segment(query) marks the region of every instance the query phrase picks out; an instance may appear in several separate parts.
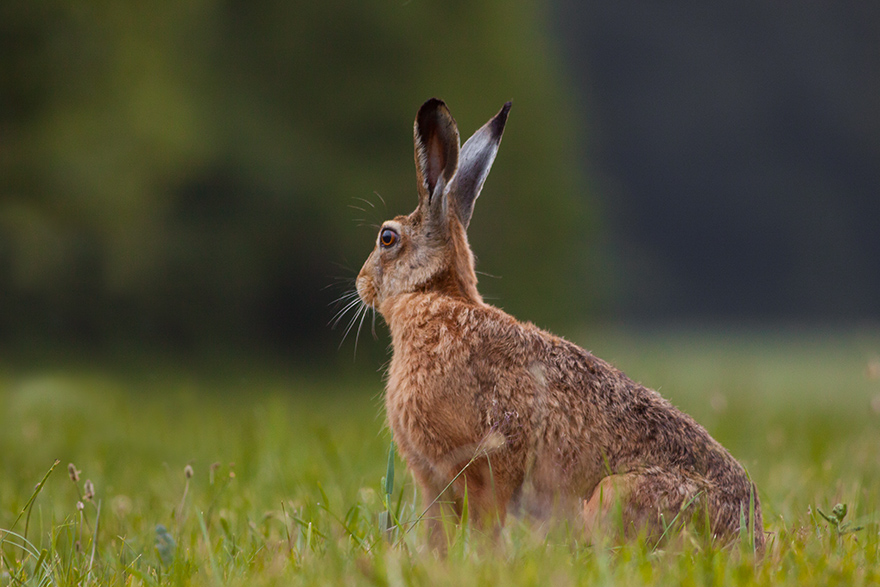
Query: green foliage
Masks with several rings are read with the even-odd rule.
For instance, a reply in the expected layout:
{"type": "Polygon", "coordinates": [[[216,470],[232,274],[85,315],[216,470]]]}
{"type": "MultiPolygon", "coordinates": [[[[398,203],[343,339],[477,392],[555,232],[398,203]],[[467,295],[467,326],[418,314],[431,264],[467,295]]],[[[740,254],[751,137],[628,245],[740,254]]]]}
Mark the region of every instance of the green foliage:
{"type": "Polygon", "coordinates": [[[849,522],[843,521],[847,514],[848,508],[846,504],[838,503],[833,509],[830,515],[823,512],[819,509],[816,510],[831,526],[836,532],[838,536],[844,534],[858,531],[863,529],[863,526],[851,527],[849,522]]]}
{"type": "Polygon", "coordinates": [[[575,519],[543,532],[522,520],[510,519],[497,544],[474,528],[449,527],[450,555],[440,559],[427,550],[422,505],[410,475],[389,450],[390,437],[382,425],[380,380],[313,379],[256,363],[227,367],[228,378],[150,363],[149,369],[24,368],[0,364],[0,580],[0,585],[404,585],[577,585],[581,584],[712,585],[872,584],[880,581],[880,475],[875,454],[880,438],[880,414],[868,407],[880,394],[877,380],[866,376],[865,364],[880,346],[877,337],[763,339],[693,337],[637,337],[616,335],[593,337],[623,369],[649,384],[664,383],[663,393],[703,422],[748,468],[760,491],[768,540],[764,561],[755,561],[746,545],[724,549],[685,530],[670,541],[593,546],[584,543],[575,519]],[[839,503],[828,516],[814,516],[814,504],[839,503]],[[825,450],[816,453],[809,445],[816,435],[825,450]],[[57,458],[68,465],[66,478],[54,464],[57,458]]]}
{"type": "Polygon", "coordinates": [[[544,5],[531,0],[472,2],[241,2],[195,0],[116,4],[8,1],[0,9],[0,105],[0,135],[0,333],[41,338],[65,335],[99,342],[129,337],[141,340],[192,342],[259,339],[314,342],[329,317],[323,288],[342,272],[335,262],[355,271],[371,249],[373,228],[357,228],[412,209],[415,203],[411,132],[413,115],[424,99],[436,95],[448,100],[465,134],[471,133],[511,98],[516,106],[502,153],[475,218],[473,240],[485,271],[506,278],[488,282],[487,291],[542,322],[585,312],[582,293],[587,244],[583,186],[574,165],[572,115],[545,23],[544,5]],[[379,205],[378,192],[388,204],[366,216],[348,207],[364,197],[379,205]]]}

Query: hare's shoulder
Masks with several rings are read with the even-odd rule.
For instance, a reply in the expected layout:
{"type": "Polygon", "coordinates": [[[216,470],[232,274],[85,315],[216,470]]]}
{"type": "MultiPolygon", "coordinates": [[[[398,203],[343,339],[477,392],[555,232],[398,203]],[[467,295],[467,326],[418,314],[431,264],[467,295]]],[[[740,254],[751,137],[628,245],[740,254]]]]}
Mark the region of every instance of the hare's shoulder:
{"type": "Polygon", "coordinates": [[[435,293],[421,293],[401,296],[392,313],[391,327],[395,357],[410,364],[431,370],[447,371],[454,365],[474,371],[491,364],[493,372],[500,368],[544,372],[555,384],[566,388],[605,387],[615,390],[634,385],[621,371],[577,345],[529,322],[520,321],[500,308],[486,304],[476,304],[435,293]]]}

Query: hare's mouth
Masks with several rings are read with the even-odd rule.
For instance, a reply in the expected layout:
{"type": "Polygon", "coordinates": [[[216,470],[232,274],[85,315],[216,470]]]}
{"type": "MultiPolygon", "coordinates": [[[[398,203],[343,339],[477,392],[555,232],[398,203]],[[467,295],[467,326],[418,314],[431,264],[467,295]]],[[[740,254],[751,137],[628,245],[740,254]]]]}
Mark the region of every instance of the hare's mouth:
{"type": "Polygon", "coordinates": [[[375,288],[372,279],[364,275],[359,275],[356,281],[356,288],[359,298],[368,306],[375,307],[377,299],[375,288]]]}

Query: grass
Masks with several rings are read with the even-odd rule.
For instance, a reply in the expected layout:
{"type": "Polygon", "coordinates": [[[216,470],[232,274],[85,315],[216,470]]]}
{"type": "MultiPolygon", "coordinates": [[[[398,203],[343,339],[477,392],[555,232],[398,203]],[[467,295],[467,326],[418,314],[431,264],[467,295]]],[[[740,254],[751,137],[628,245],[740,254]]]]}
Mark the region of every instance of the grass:
{"type": "Polygon", "coordinates": [[[310,378],[265,365],[225,366],[221,375],[141,362],[137,368],[78,366],[41,367],[0,364],[0,585],[602,585],[823,584],[864,585],[880,583],[880,337],[854,333],[765,336],[660,333],[649,336],[594,333],[580,341],[689,412],[746,465],[759,487],[768,538],[767,556],[760,564],[741,549],[722,550],[688,537],[660,548],[638,541],[620,547],[584,545],[571,524],[541,535],[522,521],[510,520],[499,544],[492,544],[472,528],[452,528],[449,557],[441,559],[426,551],[421,504],[404,464],[389,455],[390,437],[383,425],[380,375],[310,378]]]}

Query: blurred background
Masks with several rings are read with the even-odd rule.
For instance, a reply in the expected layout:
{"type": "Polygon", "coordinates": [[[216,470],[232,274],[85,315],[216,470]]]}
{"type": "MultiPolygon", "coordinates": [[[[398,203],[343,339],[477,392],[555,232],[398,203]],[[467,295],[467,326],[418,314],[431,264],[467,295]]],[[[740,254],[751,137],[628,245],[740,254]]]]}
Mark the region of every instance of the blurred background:
{"type": "MultiPolygon", "coordinates": [[[[0,4],[0,351],[40,353],[42,349],[149,349],[181,353],[225,348],[328,364],[352,361],[349,349],[337,350],[344,329],[327,327],[375,239],[375,224],[416,206],[411,124],[419,104],[433,95],[448,101],[465,139],[508,100],[515,102],[499,157],[476,209],[470,232],[485,298],[520,317],[568,334],[593,326],[697,325],[704,326],[877,325],[880,316],[880,3],[849,0],[786,3],[751,0],[711,7],[697,1],[567,0],[328,2],[209,0],[126,2],[9,0],[0,4]]],[[[375,367],[388,339],[364,344],[362,332],[358,360],[375,367]]]]}

